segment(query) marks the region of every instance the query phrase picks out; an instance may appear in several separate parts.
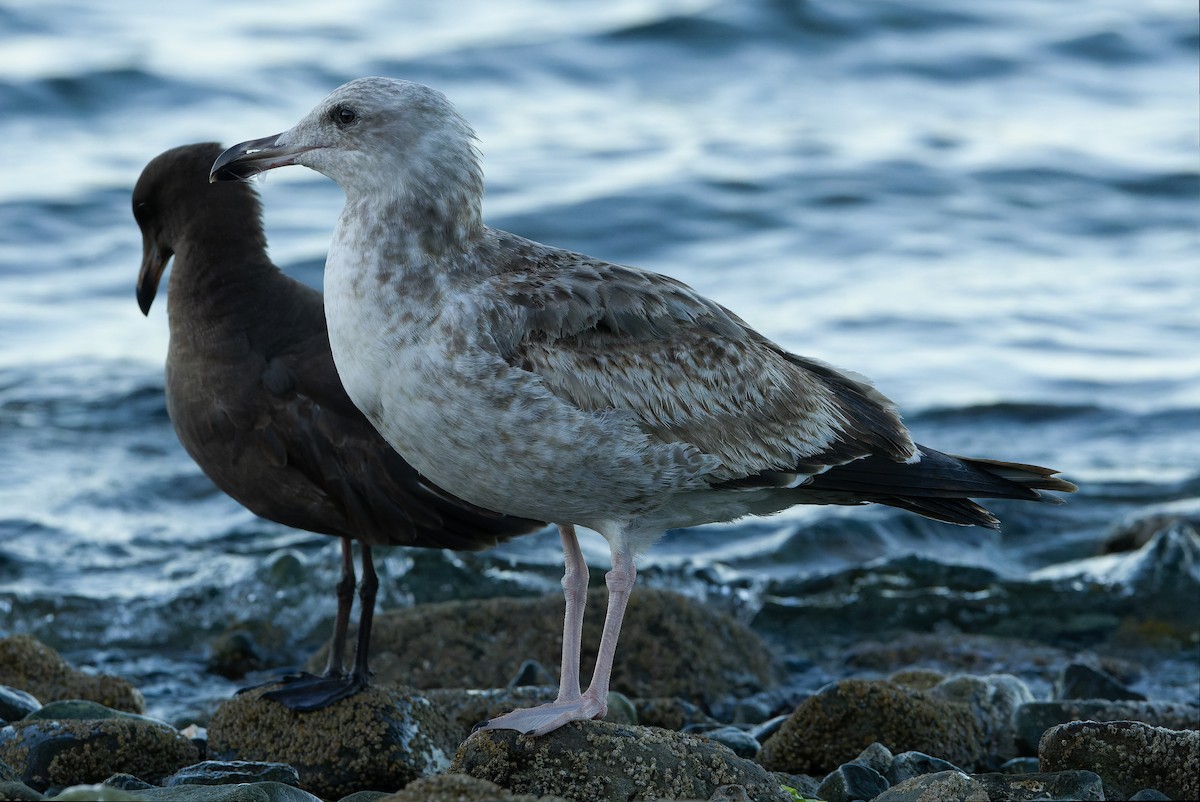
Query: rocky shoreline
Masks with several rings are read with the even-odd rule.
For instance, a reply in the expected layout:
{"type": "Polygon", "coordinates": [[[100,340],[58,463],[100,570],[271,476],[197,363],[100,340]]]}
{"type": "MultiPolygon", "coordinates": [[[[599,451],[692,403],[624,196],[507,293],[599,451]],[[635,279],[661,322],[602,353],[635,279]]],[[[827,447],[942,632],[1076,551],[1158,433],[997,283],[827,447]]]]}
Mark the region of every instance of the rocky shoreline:
{"type": "MultiPolygon", "coordinates": [[[[1200,629],[1195,606],[1200,543],[1193,527],[1164,528],[1123,557],[1124,586],[1096,584],[1091,595],[1075,593],[1060,611],[1041,603],[1044,587],[1020,596],[1000,587],[987,611],[974,585],[992,580],[967,570],[954,577],[905,574],[903,595],[875,575],[852,590],[861,605],[823,632],[812,632],[812,605],[820,605],[821,588],[807,588],[809,607],[788,618],[784,606],[767,604],[749,627],[727,614],[672,592],[642,587],[632,598],[606,721],[578,722],[536,739],[504,731],[471,732],[474,723],[505,710],[550,699],[560,643],[561,596],[428,603],[382,613],[374,629],[375,686],[324,710],[300,715],[259,697],[267,685],[226,699],[206,718],[169,724],[146,716],[142,695],[125,680],[76,670],[48,646],[23,634],[0,638],[0,799],[376,802],[619,800],[799,800],[901,802],[908,800],[1200,799],[1200,702],[1196,668],[1200,629]],[[1011,631],[1015,622],[978,628],[925,626],[924,598],[944,598],[960,591],[992,623],[1017,604],[1043,638],[1011,631]],[[893,618],[913,609],[912,626],[881,630],[878,617],[855,627],[854,613],[881,603],[891,593],[893,618]],[[1129,602],[1132,595],[1158,593],[1139,607],[1129,602]],[[1089,627],[1076,624],[1091,611],[1097,616],[1089,627]]],[[[225,669],[236,674],[236,653],[225,669]]]]}

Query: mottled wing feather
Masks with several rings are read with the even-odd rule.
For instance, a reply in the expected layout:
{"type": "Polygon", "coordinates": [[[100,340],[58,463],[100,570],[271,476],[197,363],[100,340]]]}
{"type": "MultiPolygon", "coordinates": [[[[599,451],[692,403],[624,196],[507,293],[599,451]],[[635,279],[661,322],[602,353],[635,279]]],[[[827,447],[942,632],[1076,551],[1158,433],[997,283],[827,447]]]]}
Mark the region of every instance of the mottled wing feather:
{"type": "Polygon", "coordinates": [[[712,479],[745,486],[790,484],[835,465],[877,452],[900,461],[912,456],[912,444],[891,403],[864,381],[820,363],[790,355],[751,329],[734,314],[668,277],[549,250],[538,259],[534,253],[521,260],[494,288],[506,304],[522,310],[522,336],[502,348],[509,363],[537,374],[551,392],[587,411],[621,411],[635,416],[643,430],[664,443],[689,443],[720,460],[724,468],[712,479]]]}

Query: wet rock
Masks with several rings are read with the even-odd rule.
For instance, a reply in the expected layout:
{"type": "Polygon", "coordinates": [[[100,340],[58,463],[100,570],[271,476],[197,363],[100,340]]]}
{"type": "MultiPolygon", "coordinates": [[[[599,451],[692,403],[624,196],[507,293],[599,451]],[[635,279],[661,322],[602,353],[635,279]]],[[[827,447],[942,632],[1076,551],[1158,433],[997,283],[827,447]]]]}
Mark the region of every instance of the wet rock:
{"type": "Polygon", "coordinates": [[[215,759],[286,763],[298,771],[302,788],[320,797],[336,799],[359,790],[375,790],[401,787],[416,778],[446,770],[455,747],[457,731],[446,716],[426,699],[408,689],[375,686],[323,709],[305,713],[294,713],[278,703],[258,698],[271,688],[263,687],[239,695],[220,705],[208,726],[208,754],[215,759]]]}
{"type": "Polygon", "coordinates": [[[49,705],[28,718],[0,729],[0,758],[14,768],[24,783],[40,791],[52,786],[58,787],[99,782],[115,773],[127,773],[151,782],[156,782],[183,766],[196,762],[199,756],[196,747],[185,737],[167,724],[151,719],[110,710],[105,718],[43,718],[49,705]]]}
{"type": "Polygon", "coordinates": [[[917,751],[908,751],[895,756],[884,775],[891,785],[896,785],[918,776],[949,771],[962,771],[959,767],[945,760],[917,751]]]}
{"type": "Polygon", "coordinates": [[[545,736],[533,738],[508,730],[482,731],[473,734],[457,751],[452,769],[494,782],[515,792],[539,795],[551,794],[582,802],[637,799],[709,799],[722,785],[741,785],[752,802],[786,802],[789,798],[775,778],[755,762],[739,758],[724,747],[702,737],[656,729],[591,721],[573,722],[545,736]]]}
{"type": "Polygon", "coordinates": [[[764,743],[780,729],[791,715],[780,715],[750,729],[750,733],[760,744],[764,743]]]}
{"type": "Polygon", "coordinates": [[[761,747],[760,743],[747,732],[733,726],[725,726],[700,732],[705,737],[730,749],[733,753],[742,758],[753,759],[761,747]]]}
{"type": "Polygon", "coordinates": [[[161,785],[165,787],[180,785],[218,785],[242,783],[275,782],[299,787],[300,782],[299,775],[296,769],[284,763],[273,762],[227,761],[209,760],[182,768],[162,781],[161,785]]]}
{"type": "Polygon", "coordinates": [[[34,696],[24,691],[0,684],[0,726],[9,722],[19,720],[40,708],[41,704],[34,696]]]}
{"type": "Polygon", "coordinates": [[[159,720],[141,715],[107,707],[94,701],[78,699],[52,701],[27,716],[21,722],[65,720],[88,721],[111,719],[131,719],[163,724],[159,720]]]}
{"type": "MultiPolygon", "coordinates": [[[[401,683],[425,689],[445,687],[504,688],[526,659],[557,667],[561,657],[563,601],[560,594],[537,598],[504,598],[436,603],[383,612],[375,618],[372,637],[372,665],[379,683],[401,683]]],[[[747,696],[777,682],[781,677],[774,657],[758,635],[731,617],[677,594],[641,587],[631,596],[622,631],[619,656],[612,674],[612,688],[633,698],[678,697],[703,705],[728,696],[747,696]]],[[[594,646],[583,650],[581,676],[591,675],[603,616],[591,614],[585,618],[583,642],[594,646]]],[[[588,609],[604,610],[607,591],[598,588],[588,595],[588,609]]],[[[323,651],[309,663],[319,669],[325,662],[323,651]]]]}
{"type": "Polygon", "coordinates": [[[1077,800],[1081,802],[1097,801],[1102,802],[1106,799],[1101,778],[1093,772],[1076,770],[1051,773],[1038,773],[1019,775],[999,773],[976,774],[972,777],[985,788],[990,799],[1008,802],[1029,802],[1033,800],[1077,800]]]}
{"type": "Polygon", "coordinates": [[[1106,796],[1115,799],[1125,799],[1142,789],[1153,788],[1173,799],[1200,799],[1200,732],[1193,730],[1171,730],[1134,721],[1108,722],[1077,721],[1050,728],[1041,739],[1039,757],[1042,771],[1047,772],[1081,769],[1094,772],[1102,778],[1106,796]]]}
{"type": "Polygon", "coordinates": [[[929,669],[915,668],[909,668],[896,671],[888,677],[888,682],[894,685],[908,688],[912,690],[929,690],[947,678],[943,673],[929,669]]]}
{"type": "Polygon", "coordinates": [[[882,776],[886,777],[890,770],[895,758],[893,754],[887,747],[880,743],[874,742],[868,746],[856,757],[849,763],[865,766],[873,770],[882,776]]]}
{"type": "MultiPolygon", "coordinates": [[[[557,696],[558,688],[546,686],[525,686],[519,687],[479,690],[473,689],[439,688],[422,691],[421,695],[450,718],[456,729],[454,740],[455,746],[465,740],[478,724],[518,708],[525,708],[552,702],[557,696]]],[[[635,706],[623,694],[609,693],[609,709],[604,720],[616,723],[638,724],[635,706]]]]}
{"type": "MultiPolygon", "coordinates": [[[[1095,642],[1109,637],[1129,620],[1154,620],[1180,629],[1188,637],[1196,632],[1194,601],[1200,591],[1200,536],[1193,527],[1181,525],[1162,530],[1139,551],[1048,567],[1019,580],[985,568],[948,565],[929,557],[906,555],[868,565],[857,565],[833,574],[771,580],[764,590],[764,603],[752,623],[756,630],[794,644],[844,636],[848,620],[860,635],[933,630],[940,625],[950,625],[959,631],[1056,643],[1069,639],[1095,642]]],[[[920,657],[908,664],[929,664],[920,657]]]]}
{"type": "Polygon", "coordinates": [[[647,726],[677,731],[683,730],[687,725],[718,725],[717,721],[703,712],[697,705],[679,698],[661,698],[641,699],[635,700],[638,723],[647,726]]]}
{"type": "Polygon", "coordinates": [[[0,800],[4,800],[14,802],[40,802],[46,798],[43,794],[18,781],[0,781],[0,800]]]}
{"type": "Polygon", "coordinates": [[[1039,760],[1035,757],[1017,757],[1009,760],[1002,764],[999,771],[1006,774],[1024,774],[1037,773],[1039,769],[1039,760]]]}
{"type": "Polygon", "coordinates": [[[135,791],[148,790],[157,787],[129,774],[123,773],[117,773],[103,781],[102,785],[112,788],[128,791],[135,791]]]}
{"type": "Polygon", "coordinates": [[[418,780],[394,794],[383,796],[377,802],[569,802],[560,796],[539,796],[528,794],[515,794],[491,782],[465,774],[451,773],[418,780]]]}
{"type": "Polygon", "coordinates": [[[145,703],[141,693],[126,681],[113,676],[87,674],[71,666],[54,650],[26,634],[0,638],[0,683],[25,691],[44,703],[62,699],[88,699],[114,709],[137,713],[145,713],[145,703]]]}
{"type": "Polygon", "coordinates": [[[391,796],[391,794],[379,791],[359,791],[342,798],[337,802],[377,802],[381,799],[391,796]]]}
{"type": "Polygon", "coordinates": [[[959,771],[944,771],[912,778],[890,788],[875,797],[874,802],[946,802],[946,800],[956,800],[960,802],[989,802],[989,797],[984,786],[969,776],[959,771]]]}
{"type": "Polygon", "coordinates": [[[1022,705],[1016,713],[1016,728],[1017,746],[1021,754],[1035,754],[1044,733],[1053,726],[1076,721],[1138,721],[1154,726],[1180,730],[1200,728],[1200,706],[1161,702],[1085,700],[1069,700],[1065,701],[1033,702],[1022,705]]]}
{"type": "Polygon", "coordinates": [[[148,789],[128,791],[112,787],[107,784],[73,786],[52,798],[57,802],[320,802],[319,798],[296,787],[274,782],[259,782],[215,786],[185,785],[168,788],[154,787],[148,789]]]}
{"type": "Polygon", "coordinates": [[[947,679],[930,689],[931,696],[965,704],[977,719],[983,734],[983,746],[986,751],[988,768],[996,768],[1004,761],[1018,754],[1016,742],[1016,712],[1021,706],[1034,700],[1033,694],[1023,681],[1007,673],[983,676],[959,675],[947,679]]]}
{"type": "Polygon", "coordinates": [[[1192,498],[1148,507],[1139,511],[1119,522],[1108,536],[1103,546],[1103,553],[1108,554],[1132,551],[1142,548],[1157,534],[1166,529],[1178,526],[1186,526],[1200,532],[1200,500],[1192,498]]]}
{"type": "Polygon", "coordinates": [[[887,780],[876,771],[866,766],[854,763],[845,763],[826,776],[817,789],[817,797],[826,802],[852,802],[852,800],[869,800],[875,798],[889,787],[887,780]]]}
{"type": "Polygon", "coordinates": [[[1122,591],[1124,596],[1136,601],[1138,618],[1154,617],[1170,621],[1190,621],[1195,628],[1194,617],[1189,615],[1200,586],[1200,531],[1189,522],[1180,520],[1157,531],[1145,545],[1133,552],[1085,561],[1076,579],[1097,580],[1122,591]]]}
{"type": "Polygon", "coordinates": [[[1170,798],[1156,789],[1144,789],[1129,797],[1129,802],[1171,802],[1170,798]]]}
{"type": "Polygon", "coordinates": [[[1066,700],[1093,699],[1146,701],[1146,696],[1126,687],[1109,674],[1087,665],[1079,663],[1071,663],[1063,669],[1055,683],[1055,695],[1057,699],[1066,700]]]}
{"type": "Polygon", "coordinates": [[[218,634],[209,640],[206,671],[233,680],[241,679],[251,672],[269,667],[252,634],[244,629],[234,629],[218,634]]]}
{"type": "Polygon", "coordinates": [[[974,768],[985,759],[984,734],[976,717],[965,704],[934,697],[927,693],[899,688],[883,682],[851,679],[831,684],[803,702],[776,733],[763,746],[757,760],[769,769],[805,774],[823,774],[852,759],[874,741],[878,741],[894,752],[914,750],[939,755],[964,768],[974,768]]]}

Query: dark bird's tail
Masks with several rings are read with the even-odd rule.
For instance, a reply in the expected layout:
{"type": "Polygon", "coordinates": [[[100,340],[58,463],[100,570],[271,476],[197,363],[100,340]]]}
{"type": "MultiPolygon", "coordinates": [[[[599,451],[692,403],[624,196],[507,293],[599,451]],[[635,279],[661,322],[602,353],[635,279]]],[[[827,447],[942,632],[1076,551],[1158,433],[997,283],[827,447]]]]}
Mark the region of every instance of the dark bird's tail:
{"type": "Polygon", "coordinates": [[[805,488],[811,490],[845,492],[862,501],[869,501],[908,510],[933,519],[961,525],[976,525],[995,529],[999,527],[999,520],[971,498],[1003,498],[1055,503],[1062,503],[1060,498],[1039,491],[1074,492],[1077,488],[1073,483],[1056,477],[1057,471],[1038,466],[987,459],[957,457],[918,445],[923,457],[916,463],[905,463],[878,456],[861,459],[832,469],[814,478],[805,488]]]}

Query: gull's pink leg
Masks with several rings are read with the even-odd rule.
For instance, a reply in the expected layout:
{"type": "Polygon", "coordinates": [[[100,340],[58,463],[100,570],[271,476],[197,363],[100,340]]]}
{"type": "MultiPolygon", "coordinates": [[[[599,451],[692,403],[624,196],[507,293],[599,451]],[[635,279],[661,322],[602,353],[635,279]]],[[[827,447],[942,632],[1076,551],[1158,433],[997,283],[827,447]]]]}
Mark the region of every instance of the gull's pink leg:
{"type": "Polygon", "coordinates": [[[560,673],[560,686],[557,702],[577,702],[581,697],[579,674],[583,619],[588,587],[588,572],[573,525],[560,525],[559,529],[564,552],[565,570],[562,582],[565,600],[564,626],[560,673]]]}
{"type": "Polygon", "coordinates": [[[607,698],[618,639],[626,608],[636,577],[636,570],[632,555],[625,549],[613,547],[612,554],[613,567],[605,576],[608,589],[608,604],[601,641],[592,680],[583,696],[585,703],[590,702],[599,708],[593,718],[602,718],[607,712],[607,698]]]}
{"type": "Polygon", "coordinates": [[[555,702],[534,708],[516,710],[484,723],[479,729],[512,729],[534,735],[544,735],[571,721],[601,718],[607,713],[607,696],[616,647],[624,614],[636,574],[632,554],[624,548],[613,548],[613,568],[605,575],[609,592],[608,607],[593,679],[587,691],[579,695],[578,688],[578,649],[571,649],[569,641],[578,642],[581,636],[582,608],[586,590],[586,578],[582,582],[570,577],[573,562],[583,567],[582,555],[572,553],[579,549],[572,529],[569,536],[562,528],[567,567],[564,583],[567,606],[564,627],[563,663],[559,697],[555,702]]]}
{"type": "Polygon", "coordinates": [[[563,548],[565,568],[562,584],[565,600],[563,639],[561,659],[559,694],[554,702],[533,708],[519,709],[482,723],[477,729],[513,729],[523,732],[547,732],[573,719],[572,712],[580,708],[583,703],[579,678],[583,618],[588,586],[588,572],[573,525],[558,525],[563,548]],[[560,722],[546,728],[547,723],[560,722]]]}

